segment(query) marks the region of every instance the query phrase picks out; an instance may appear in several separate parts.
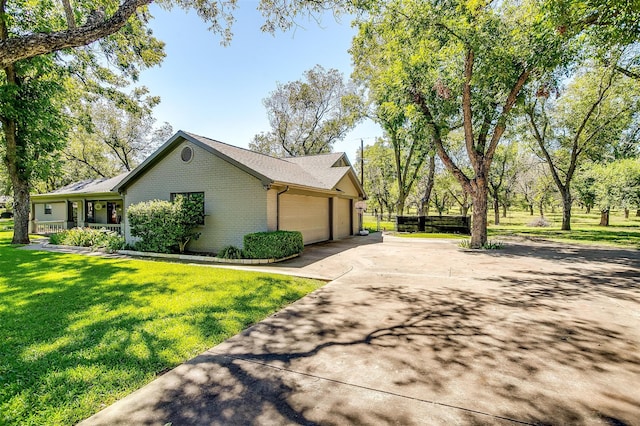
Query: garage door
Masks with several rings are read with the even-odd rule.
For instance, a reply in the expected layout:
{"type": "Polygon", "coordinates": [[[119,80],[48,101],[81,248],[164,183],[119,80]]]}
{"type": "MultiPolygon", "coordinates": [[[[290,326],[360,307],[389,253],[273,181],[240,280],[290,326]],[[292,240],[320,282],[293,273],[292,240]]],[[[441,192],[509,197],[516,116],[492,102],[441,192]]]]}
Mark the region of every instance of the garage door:
{"type": "Polygon", "coordinates": [[[280,215],[279,228],[282,230],[294,230],[302,233],[305,244],[329,240],[330,236],[329,221],[329,199],[327,198],[299,195],[283,194],[280,198],[280,215]]]}
{"type": "Polygon", "coordinates": [[[348,236],[352,234],[351,227],[351,200],[347,199],[341,199],[337,198],[336,201],[336,216],[334,219],[336,226],[336,232],[338,234],[333,237],[337,238],[343,238],[348,236]]]}

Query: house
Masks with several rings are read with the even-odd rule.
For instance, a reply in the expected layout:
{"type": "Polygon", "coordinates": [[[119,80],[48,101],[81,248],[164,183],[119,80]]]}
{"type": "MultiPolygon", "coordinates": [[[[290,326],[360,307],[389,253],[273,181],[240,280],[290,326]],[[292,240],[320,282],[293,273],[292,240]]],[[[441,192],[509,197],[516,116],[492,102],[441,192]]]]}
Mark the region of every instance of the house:
{"type": "Polygon", "coordinates": [[[109,229],[121,229],[127,241],[132,241],[125,213],[130,205],[150,200],[171,200],[177,195],[203,194],[205,219],[199,230],[201,237],[188,245],[191,251],[217,251],[227,245],[242,246],[244,235],[253,232],[280,230],[296,230],[301,232],[305,244],[342,238],[357,233],[359,225],[355,202],[364,198],[364,192],[344,152],[293,158],[275,158],[180,130],[133,171],[108,181],[96,181],[74,184],[51,193],[33,196],[32,214],[36,231],[44,232],[43,222],[59,221],[60,227],[85,226],[97,227],[103,225],[109,229]],[[49,217],[44,213],[48,204],[49,217]]]}
{"type": "Polygon", "coordinates": [[[31,233],[51,234],[75,227],[103,228],[121,233],[124,214],[123,208],[124,204],[122,196],[112,189],[129,173],[125,173],[112,178],[101,178],[76,182],[49,193],[31,195],[31,233]]]}

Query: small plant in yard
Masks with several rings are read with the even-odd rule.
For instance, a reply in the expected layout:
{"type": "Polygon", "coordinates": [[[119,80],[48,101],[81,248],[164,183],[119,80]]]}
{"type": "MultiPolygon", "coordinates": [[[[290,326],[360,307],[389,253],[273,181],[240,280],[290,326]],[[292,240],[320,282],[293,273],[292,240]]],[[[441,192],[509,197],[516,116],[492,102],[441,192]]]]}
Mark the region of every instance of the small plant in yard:
{"type": "Polygon", "coordinates": [[[218,259],[219,258],[228,259],[241,259],[244,257],[243,254],[243,250],[234,246],[231,245],[223,247],[217,254],[218,259]]]}
{"type": "Polygon", "coordinates": [[[53,234],[49,237],[49,243],[57,245],[67,245],[81,247],[89,247],[93,249],[105,249],[109,251],[115,251],[124,248],[125,242],[123,237],[112,231],[108,231],[105,229],[81,228],[74,228],[59,233],[53,234]]]}
{"type": "MultiPolygon", "coordinates": [[[[492,250],[499,249],[503,249],[505,244],[499,241],[492,241],[488,240],[481,248],[482,249],[492,250]]],[[[471,241],[467,239],[466,239],[462,241],[457,245],[461,248],[467,249],[471,249],[471,241]]]]}

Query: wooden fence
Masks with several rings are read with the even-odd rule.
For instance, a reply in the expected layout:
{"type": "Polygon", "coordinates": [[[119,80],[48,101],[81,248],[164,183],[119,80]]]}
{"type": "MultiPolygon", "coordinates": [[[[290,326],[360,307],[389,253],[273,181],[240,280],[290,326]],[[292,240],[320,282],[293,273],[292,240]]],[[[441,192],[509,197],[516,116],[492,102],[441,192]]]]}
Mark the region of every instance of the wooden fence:
{"type": "Polygon", "coordinates": [[[470,225],[471,221],[469,216],[396,216],[396,231],[401,232],[452,233],[467,234],[471,234],[470,225]]]}

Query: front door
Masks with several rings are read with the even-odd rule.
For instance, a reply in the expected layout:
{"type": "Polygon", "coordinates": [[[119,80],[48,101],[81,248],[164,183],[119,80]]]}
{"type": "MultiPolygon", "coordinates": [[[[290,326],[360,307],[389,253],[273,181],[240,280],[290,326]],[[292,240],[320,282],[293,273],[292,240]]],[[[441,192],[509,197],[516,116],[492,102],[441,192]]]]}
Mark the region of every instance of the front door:
{"type": "Polygon", "coordinates": [[[73,228],[78,226],[78,206],[77,202],[75,202],[67,201],[67,229],[73,228]]]}

